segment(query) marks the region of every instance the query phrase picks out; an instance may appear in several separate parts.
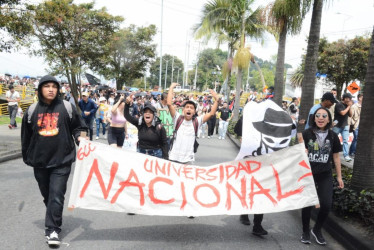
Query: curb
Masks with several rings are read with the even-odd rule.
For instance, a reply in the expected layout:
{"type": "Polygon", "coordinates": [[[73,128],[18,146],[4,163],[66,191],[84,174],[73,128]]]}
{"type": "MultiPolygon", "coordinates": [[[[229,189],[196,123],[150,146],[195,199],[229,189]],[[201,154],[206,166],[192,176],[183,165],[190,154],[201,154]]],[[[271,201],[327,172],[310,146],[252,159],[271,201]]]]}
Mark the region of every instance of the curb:
{"type": "Polygon", "coordinates": [[[15,150],[8,152],[5,154],[1,156],[0,157],[0,163],[5,162],[7,161],[16,159],[22,157],[22,152],[20,148],[19,150],[15,150]]]}
{"type": "MultiPolygon", "coordinates": [[[[363,250],[368,250],[373,249],[373,241],[370,240],[359,234],[359,232],[350,224],[346,222],[342,219],[336,216],[331,212],[330,212],[328,217],[325,223],[323,228],[336,240],[343,245],[346,249],[350,249],[354,250],[358,249],[363,250]]],[[[240,145],[237,139],[231,134],[227,133],[228,136],[235,145],[240,149],[240,145]]],[[[312,211],[312,219],[315,220],[317,216],[317,212],[314,208],[312,211]]],[[[300,218],[302,216],[299,214],[300,218]]]]}

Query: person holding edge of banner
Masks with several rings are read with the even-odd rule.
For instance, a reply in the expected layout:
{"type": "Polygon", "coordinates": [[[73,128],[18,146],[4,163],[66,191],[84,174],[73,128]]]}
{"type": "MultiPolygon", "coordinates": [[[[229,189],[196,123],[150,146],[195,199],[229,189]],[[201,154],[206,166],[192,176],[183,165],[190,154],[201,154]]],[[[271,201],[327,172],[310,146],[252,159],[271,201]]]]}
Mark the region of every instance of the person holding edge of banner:
{"type": "Polygon", "coordinates": [[[310,244],[310,233],[313,235],[317,243],[321,245],[326,245],[326,241],[322,235],[321,229],[328,216],[328,214],[332,206],[333,188],[333,181],[331,160],[334,160],[339,188],[343,188],[344,186],[341,173],[341,165],[339,153],[342,149],[338,136],[330,128],[332,125],[332,120],[331,115],[328,109],[320,106],[314,113],[310,128],[302,132],[302,134],[311,167],[319,201],[320,203],[320,207],[315,225],[311,230],[309,229],[311,213],[313,207],[306,207],[302,209],[302,218],[303,232],[301,238],[301,242],[305,244],[310,244]]]}
{"type": "Polygon", "coordinates": [[[195,160],[194,155],[194,151],[197,150],[196,144],[195,142],[197,134],[198,129],[214,115],[215,115],[218,105],[218,97],[216,92],[210,89],[210,94],[214,97],[215,101],[209,113],[199,117],[195,117],[196,111],[196,102],[189,100],[184,103],[183,114],[184,115],[180,115],[172,104],[173,94],[173,90],[179,83],[172,83],[169,89],[167,103],[171,115],[173,119],[174,126],[174,130],[173,143],[171,143],[171,148],[169,152],[169,160],[180,163],[189,164],[195,160]]]}
{"type": "Polygon", "coordinates": [[[88,133],[88,128],[80,115],[72,104],[59,98],[59,91],[60,85],[54,76],[47,75],[41,78],[38,88],[38,102],[31,105],[26,111],[22,121],[21,136],[23,161],[28,165],[33,167],[34,175],[37,182],[46,207],[45,224],[45,235],[49,246],[55,247],[60,245],[59,234],[61,230],[63,208],[67,183],[71,170],[71,166],[76,158],[76,152],[74,142],[78,144],[81,139],[89,139],[82,132],[88,133]]]}

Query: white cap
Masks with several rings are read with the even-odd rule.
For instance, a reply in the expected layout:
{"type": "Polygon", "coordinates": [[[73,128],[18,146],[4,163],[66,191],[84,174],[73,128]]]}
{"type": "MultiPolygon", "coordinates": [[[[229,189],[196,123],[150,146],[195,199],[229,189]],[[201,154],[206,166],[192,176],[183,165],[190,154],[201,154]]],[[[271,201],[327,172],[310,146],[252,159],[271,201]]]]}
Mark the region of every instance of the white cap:
{"type": "Polygon", "coordinates": [[[99,100],[99,102],[106,101],[106,98],[104,97],[100,97],[99,100]]]}

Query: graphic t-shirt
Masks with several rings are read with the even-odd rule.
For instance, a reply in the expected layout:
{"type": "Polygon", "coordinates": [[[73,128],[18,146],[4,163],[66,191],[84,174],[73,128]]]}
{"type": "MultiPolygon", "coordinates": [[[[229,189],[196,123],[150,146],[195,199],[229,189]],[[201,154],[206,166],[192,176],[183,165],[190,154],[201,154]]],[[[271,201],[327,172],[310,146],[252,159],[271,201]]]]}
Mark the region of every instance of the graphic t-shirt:
{"type": "Polygon", "coordinates": [[[308,155],[309,161],[311,165],[312,171],[313,174],[317,174],[325,172],[330,171],[332,167],[332,162],[331,164],[333,154],[337,153],[342,151],[342,147],[340,141],[338,137],[335,133],[328,129],[328,133],[321,146],[318,142],[317,137],[315,133],[312,128],[310,128],[302,132],[306,149],[308,150],[308,155]]]}
{"type": "Polygon", "coordinates": [[[55,112],[57,113],[39,113],[38,116],[37,127],[38,125],[38,131],[39,135],[46,137],[53,136],[57,135],[59,133],[58,122],[59,117],[59,113],[55,112]]]}
{"type": "Polygon", "coordinates": [[[218,111],[221,113],[220,118],[224,121],[226,121],[229,117],[232,112],[230,109],[226,108],[223,108],[218,111]]]}

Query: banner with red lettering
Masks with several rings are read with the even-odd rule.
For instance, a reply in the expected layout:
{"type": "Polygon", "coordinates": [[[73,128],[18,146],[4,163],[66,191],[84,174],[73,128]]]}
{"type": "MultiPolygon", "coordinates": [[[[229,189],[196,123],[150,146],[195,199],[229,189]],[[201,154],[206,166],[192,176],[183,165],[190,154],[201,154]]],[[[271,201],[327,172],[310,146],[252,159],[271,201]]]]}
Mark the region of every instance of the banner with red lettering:
{"type": "Polygon", "coordinates": [[[130,212],[138,214],[172,216],[191,216],[252,214],[280,212],[319,204],[308,159],[303,144],[299,144],[270,154],[204,167],[180,164],[138,153],[115,148],[99,143],[85,140],[80,143],[69,202],[69,208],[79,208],[123,212],[130,212]]]}

